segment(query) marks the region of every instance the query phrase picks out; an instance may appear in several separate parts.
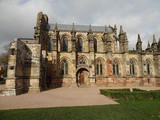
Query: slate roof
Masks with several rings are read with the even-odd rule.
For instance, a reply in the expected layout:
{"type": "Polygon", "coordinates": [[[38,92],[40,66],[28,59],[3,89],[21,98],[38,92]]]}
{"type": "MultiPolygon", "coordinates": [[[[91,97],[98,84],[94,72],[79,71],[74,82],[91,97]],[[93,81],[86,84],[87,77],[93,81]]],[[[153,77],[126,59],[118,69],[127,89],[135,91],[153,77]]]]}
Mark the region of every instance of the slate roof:
{"type": "MultiPolygon", "coordinates": [[[[89,28],[89,26],[85,25],[74,25],[74,27],[75,31],[82,32],[88,32],[89,28]]],[[[63,31],[71,31],[72,29],[72,25],[66,24],[57,24],[58,28],[58,30],[63,31]]],[[[104,32],[105,28],[105,26],[91,26],[92,31],[95,32],[104,32]]],[[[48,24],[47,27],[48,30],[54,30],[55,28],[55,24],[48,24]]],[[[110,34],[111,33],[113,32],[113,28],[111,27],[107,27],[110,34]]]]}

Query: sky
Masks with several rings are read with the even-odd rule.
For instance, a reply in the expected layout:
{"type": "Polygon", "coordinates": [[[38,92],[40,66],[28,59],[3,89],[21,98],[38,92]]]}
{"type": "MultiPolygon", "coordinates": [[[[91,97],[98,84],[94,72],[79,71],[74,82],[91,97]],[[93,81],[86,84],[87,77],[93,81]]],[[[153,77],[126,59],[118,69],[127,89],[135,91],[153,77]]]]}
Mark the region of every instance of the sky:
{"type": "Polygon", "coordinates": [[[71,24],[74,22],[75,24],[94,25],[100,26],[109,25],[114,26],[116,23],[118,30],[118,34],[120,25],[122,25],[124,30],[127,34],[129,42],[129,48],[131,49],[135,48],[136,43],[138,34],[140,34],[142,41],[143,49],[146,49],[149,40],[151,44],[155,34],[157,42],[160,37],[160,0],[0,0],[0,53],[4,52],[3,46],[9,43],[16,38],[33,38],[34,32],[34,28],[36,24],[37,14],[41,11],[46,14],[47,14],[49,19],[49,23],[56,23],[71,24]]]}

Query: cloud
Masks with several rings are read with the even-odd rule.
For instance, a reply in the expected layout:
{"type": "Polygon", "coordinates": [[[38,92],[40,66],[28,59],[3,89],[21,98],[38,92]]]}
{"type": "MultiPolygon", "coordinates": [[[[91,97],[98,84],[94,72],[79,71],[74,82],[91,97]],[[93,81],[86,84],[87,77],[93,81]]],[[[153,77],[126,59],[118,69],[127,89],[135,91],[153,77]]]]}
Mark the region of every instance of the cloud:
{"type": "MultiPolygon", "coordinates": [[[[156,0],[152,1],[152,0],[112,0],[81,0],[77,1],[77,0],[32,0],[0,0],[0,13],[1,17],[0,22],[0,40],[1,44],[0,47],[2,48],[3,45],[8,43],[15,38],[24,37],[32,38],[34,33],[34,29],[33,29],[36,24],[37,14],[40,11],[48,15],[50,23],[56,23],[54,22],[70,24],[74,23],[77,24],[108,25],[112,25],[116,24],[118,26],[123,25],[124,30],[128,33],[129,45],[131,49],[135,44],[137,40],[137,34],[140,32],[143,43],[143,48],[146,48],[146,44],[148,40],[152,43],[152,35],[155,34],[158,41],[160,31],[160,27],[159,23],[160,19],[159,11],[160,1],[156,0]]],[[[1,48],[0,52],[3,50],[1,48]]]]}

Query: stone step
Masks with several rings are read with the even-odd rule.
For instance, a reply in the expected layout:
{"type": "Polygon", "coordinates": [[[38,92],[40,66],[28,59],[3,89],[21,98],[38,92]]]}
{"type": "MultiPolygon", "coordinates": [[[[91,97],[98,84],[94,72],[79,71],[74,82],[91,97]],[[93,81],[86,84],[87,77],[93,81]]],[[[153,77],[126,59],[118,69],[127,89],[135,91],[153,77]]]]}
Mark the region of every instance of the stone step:
{"type": "Polygon", "coordinates": [[[7,95],[4,93],[0,93],[1,98],[2,97],[7,95]]]}
{"type": "Polygon", "coordinates": [[[79,85],[79,88],[83,88],[90,87],[86,84],[83,84],[79,85]]]}

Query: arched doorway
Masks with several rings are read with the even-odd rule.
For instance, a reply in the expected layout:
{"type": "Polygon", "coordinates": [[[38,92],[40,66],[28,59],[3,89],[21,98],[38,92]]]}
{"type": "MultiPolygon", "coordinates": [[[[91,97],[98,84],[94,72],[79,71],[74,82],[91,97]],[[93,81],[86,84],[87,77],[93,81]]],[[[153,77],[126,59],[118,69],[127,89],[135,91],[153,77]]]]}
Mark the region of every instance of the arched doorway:
{"type": "Polygon", "coordinates": [[[87,69],[83,68],[82,68],[78,70],[76,74],[77,82],[78,87],[79,86],[84,85],[89,83],[89,71],[87,69]]]}

